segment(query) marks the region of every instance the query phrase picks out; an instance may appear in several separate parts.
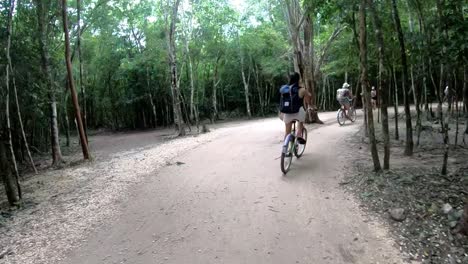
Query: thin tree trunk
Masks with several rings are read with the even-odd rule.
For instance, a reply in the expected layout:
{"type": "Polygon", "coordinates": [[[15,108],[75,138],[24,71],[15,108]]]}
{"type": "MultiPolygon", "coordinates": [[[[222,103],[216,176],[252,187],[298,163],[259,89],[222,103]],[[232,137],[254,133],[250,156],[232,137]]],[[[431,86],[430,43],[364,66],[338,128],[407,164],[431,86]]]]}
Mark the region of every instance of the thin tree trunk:
{"type": "Polygon", "coordinates": [[[254,61],[253,63],[251,63],[255,66],[253,68],[255,72],[255,78],[256,86],[259,98],[260,110],[262,116],[264,116],[264,105],[262,92],[260,82],[259,71],[256,63],[254,61]]]}
{"type": "Polygon", "coordinates": [[[406,123],[406,137],[405,152],[404,152],[406,156],[412,156],[413,152],[413,136],[411,116],[410,105],[408,95],[409,97],[409,89],[407,88],[408,82],[408,72],[407,57],[406,53],[404,37],[399,16],[396,0],[392,0],[392,4],[393,14],[395,26],[397,33],[399,42],[402,64],[403,69],[402,74],[404,102],[405,115],[406,123]]]}
{"type": "Polygon", "coordinates": [[[366,84],[368,83],[367,68],[367,49],[366,26],[366,0],[362,0],[359,9],[359,27],[360,35],[359,33],[360,55],[361,83],[362,89],[366,99],[368,118],[369,140],[371,147],[371,151],[374,167],[375,172],[381,171],[381,167],[378,154],[377,147],[377,142],[376,142],[374,125],[373,114],[372,108],[370,102],[370,87],[366,84]]]}
{"type": "Polygon", "coordinates": [[[66,139],[66,146],[69,147],[70,147],[70,123],[67,110],[66,103],[68,99],[68,96],[66,96],[66,99],[64,105],[64,115],[65,121],[66,139]]]}
{"type": "Polygon", "coordinates": [[[241,70],[242,80],[243,80],[245,97],[246,107],[248,118],[250,118],[252,117],[250,105],[249,94],[249,88],[250,74],[251,74],[249,70],[248,78],[246,79],[244,71],[244,60],[242,52],[240,51],[241,70]]]}
{"type": "Polygon", "coordinates": [[[218,80],[218,72],[219,62],[221,57],[220,53],[218,53],[213,74],[212,86],[213,91],[212,92],[212,107],[213,111],[212,120],[213,122],[219,119],[218,105],[217,96],[217,88],[220,82],[220,80],[218,80]]]}
{"type": "Polygon", "coordinates": [[[459,127],[459,114],[460,116],[459,105],[457,101],[455,102],[456,116],[456,129],[455,138],[454,147],[456,148],[458,144],[459,127]]]}
{"type": "Polygon", "coordinates": [[[421,111],[418,97],[417,90],[415,86],[414,79],[413,67],[412,63],[410,67],[411,75],[411,82],[414,99],[417,115],[416,125],[417,141],[416,145],[419,146],[420,142],[420,137],[422,129],[421,126],[422,126],[421,121],[421,111]]]}
{"type": "Polygon", "coordinates": [[[83,121],[81,115],[80,107],[78,101],[78,97],[75,89],[73,77],[71,61],[70,52],[70,44],[68,28],[67,13],[67,4],[66,0],[62,0],[62,10],[63,26],[65,37],[65,55],[67,72],[68,82],[72,98],[73,105],[75,110],[75,114],[80,140],[84,160],[90,159],[89,151],[87,142],[87,138],[85,133],[83,121]]]}
{"type": "Polygon", "coordinates": [[[468,84],[467,86],[468,80],[468,70],[467,72],[466,67],[465,65],[463,69],[464,73],[463,92],[463,101],[465,117],[465,130],[464,134],[468,134],[468,84]]]}
{"type": "Polygon", "coordinates": [[[7,153],[6,148],[7,143],[0,137],[0,175],[2,179],[5,190],[9,204],[13,206],[19,205],[21,202],[21,189],[11,170],[10,164],[7,153]]]}
{"type": "Polygon", "coordinates": [[[194,99],[195,89],[193,72],[192,57],[191,59],[189,48],[187,44],[186,46],[186,50],[188,58],[189,65],[190,89],[190,120],[193,120],[194,118],[195,113],[194,104],[194,99]]]}
{"type": "Polygon", "coordinates": [[[82,101],[82,118],[86,141],[89,145],[87,134],[87,120],[86,93],[85,86],[83,83],[83,65],[81,49],[81,0],[76,0],[77,8],[77,46],[79,62],[79,79],[82,101]]]}
{"type": "Polygon", "coordinates": [[[150,86],[150,75],[149,68],[147,65],[146,70],[146,76],[147,86],[148,98],[151,106],[153,119],[154,128],[158,127],[157,126],[157,113],[155,104],[153,100],[152,92],[150,86]]]}
{"type": "Polygon", "coordinates": [[[382,23],[375,8],[373,0],[369,0],[369,7],[371,11],[375,28],[375,31],[379,53],[379,90],[381,91],[381,95],[377,98],[380,98],[381,102],[380,106],[382,114],[382,127],[384,146],[384,170],[388,170],[390,167],[390,138],[389,134],[388,113],[388,91],[389,87],[387,87],[386,83],[388,76],[385,66],[385,54],[384,39],[382,29],[382,23]]]}
{"type": "Polygon", "coordinates": [[[180,4],[180,0],[175,0],[173,4],[172,9],[170,15],[170,21],[166,21],[169,26],[166,31],[168,43],[168,49],[169,61],[171,73],[171,90],[173,98],[173,105],[174,119],[178,132],[178,136],[183,136],[186,134],[185,130],[184,125],[181,106],[181,96],[179,88],[178,76],[175,39],[176,23],[178,15],[178,9],[180,4]]]}
{"type": "Polygon", "coordinates": [[[16,106],[18,119],[19,123],[24,146],[26,149],[30,163],[35,173],[37,174],[37,170],[29,148],[29,145],[25,134],[23,122],[21,114],[21,109],[20,109],[18,97],[15,77],[11,59],[9,52],[11,51],[9,51],[11,44],[12,21],[12,17],[10,14],[13,12],[14,8],[14,0],[10,0],[10,8],[8,24],[8,29],[7,27],[8,33],[7,58],[10,71],[11,71],[13,87],[13,94],[15,98],[15,102],[16,106]]]}
{"type": "Polygon", "coordinates": [[[57,109],[55,93],[55,85],[53,84],[52,77],[49,66],[50,66],[50,59],[48,43],[48,38],[47,34],[49,25],[49,12],[48,7],[45,7],[46,2],[39,0],[35,0],[38,19],[39,39],[38,37],[41,56],[41,66],[45,80],[45,83],[48,90],[48,94],[50,107],[50,134],[52,154],[53,163],[51,164],[54,166],[58,165],[63,162],[63,159],[60,147],[58,126],[57,119],[57,109]]]}
{"type": "Polygon", "coordinates": [[[395,126],[395,140],[399,140],[399,117],[399,108],[398,110],[399,105],[398,98],[398,84],[396,76],[395,68],[393,66],[392,70],[393,68],[394,87],[394,108],[395,126]]]}
{"type": "MultiPolygon", "coordinates": [[[[11,39],[12,23],[12,19],[14,8],[14,0],[10,0],[9,3],[8,21],[7,30],[7,35],[6,56],[9,64],[5,66],[6,70],[5,83],[6,87],[5,106],[6,132],[7,141],[5,142],[8,146],[11,158],[10,161],[13,167],[14,177],[7,174],[11,174],[11,170],[7,169],[9,162],[7,162],[2,167],[6,170],[4,177],[4,181],[8,197],[10,204],[16,199],[10,200],[10,196],[12,196],[8,194],[11,188],[16,189],[18,197],[19,202],[22,198],[21,188],[19,181],[19,174],[12,142],[12,138],[10,116],[10,104],[9,100],[10,88],[10,79],[9,81],[11,59],[10,55],[11,39]],[[17,182],[12,182],[14,178],[17,182]]],[[[5,155],[2,154],[2,156],[7,156],[5,155]]]]}

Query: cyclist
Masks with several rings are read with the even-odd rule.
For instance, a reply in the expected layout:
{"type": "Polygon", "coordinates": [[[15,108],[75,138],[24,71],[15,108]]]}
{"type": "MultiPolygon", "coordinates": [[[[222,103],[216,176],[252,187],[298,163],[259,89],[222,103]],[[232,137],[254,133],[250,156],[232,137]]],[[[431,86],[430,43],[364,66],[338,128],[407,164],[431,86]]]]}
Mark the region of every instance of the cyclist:
{"type": "Polygon", "coordinates": [[[299,143],[303,144],[306,142],[303,137],[302,132],[305,120],[306,114],[305,107],[309,106],[311,99],[311,95],[300,83],[300,74],[296,72],[290,75],[290,76],[288,85],[283,85],[280,90],[281,95],[282,97],[280,118],[284,121],[285,125],[285,137],[291,133],[293,122],[298,119],[299,122],[297,136],[299,143]],[[284,95],[285,99],[282,99],[284,95]]]}
{"type": "Polygon", "coordinates": [[[371,99],[372,107],[375,111],[377,104],[377,92],[374,86],[372,86],[371,93],[371,99]]]}
{"type": "Polygon", "coordinates": [[[349,84],[345,82],[341,88],[337,90],[337,97],[336,97],[341,106],[344,108],[344,113],[346,118],[350,120],[351,120],[349,116],[348,115],[348,111],[350,107],[350,103],[351,103],[353,98],[352,91],[348,88],[350,88],[350,85],[349,84]]]}

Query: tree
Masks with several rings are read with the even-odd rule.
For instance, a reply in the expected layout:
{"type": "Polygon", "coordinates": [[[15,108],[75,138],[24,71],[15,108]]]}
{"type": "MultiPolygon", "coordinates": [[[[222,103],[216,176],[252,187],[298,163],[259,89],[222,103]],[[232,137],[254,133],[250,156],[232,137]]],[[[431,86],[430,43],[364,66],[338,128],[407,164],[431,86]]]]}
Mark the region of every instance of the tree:
{"type": "Polygon", "coordinates": [[[171,74],[171,91],[173,99],[173,110],[175,119],[176,127],[178,131],[179,136],[185,136],[185,129],[183,125],[183,121],[181,103],[181,98],[179,88],[179,83],[178,78],[177,67],[176,50],[175,39],[176,23],[180,1],[181,0],[176,0],[173,2],[171,1],[170,9],[166,11],[171,13],[166,15],[166,24],[169,23],[169,27],[166,30],[166,35],[168,44],[168,48],[169,62],[171,74]],[[170,19],[170,21],[167,20],[170,19]]]}
{"type": "Polygon", "coordinates": [[[359,36],[360,54],[361,86],[364,93],[367,111],[368,131],[372,157],[374,166],[374,171],[379,172],[381,168],[380,162],[377,149],[377,144],[375,136],[373,113],[370,97],[370,86],[368,85],[367,54],[367,44],[366,21],[366,0],[361,0],[359,8],[359,36]]]}
{"type": "Polygon", "coordinates": [[[38,26],[38,38],[40,50],[42,73],[43,71],[44,84],[48,90],[48,94],[50,107],[50,118],[51,142],[53,165],[58,165],[63,162],[59,139],[59,130],[57,118],[57,103],[56,99],[55,86],[52,80],[52,75],[50,69],[50,58],[48,42],[48,35],[51,18],[49,15],[49,10],[51,2],[50,0],[43,1],[39,0],[34,0],[36,7],[38,26]]]}
{"type": "Polygon", "coordinates": [[[11,64],[10,49],[11,43],[12,20],[14,9],[14,0],[9,0],[7,32],[6,55],[8,62],[6,66],[5,85],[6,89],[5,102],[5,114],[4,118],[0,118],[0,166],[2,173],[2,178],[5,188],[8,200],[11,205],[15,205],[20,203],[22,196],[19,180],[19,174],[15,154],[13,149],[10,114],[10,105],[9,101],[10,93],[10,69],[12,69],[11,64]],[[7,145],[8,147],[10,159],[8,159],[6,148],[7,145]],[[3,128],[4,122],[5,122],[7,127],[3,128]],[[13,168],[13,174],[11,170],[10,163],[13,168]]]}
{"type": "MultiPolygon", "coordinates": [[[[70,44],[68,28],[67,15],[67,7],[66,0],[62,0],[62,10],[63,26],[65,37],[65,56],[67,71],[67,80],[70,90],[75,111],[76,120],[78,127],[79,136],[84,159],[90,159],[90,157],[87,143],[87,139],[84,128],[83,121],[81,117],[81,112],[80,107],[78,101],[78,97],[75,89],[74,78],[73,78],[71,61],[70,52],[70,44]]],[[[80,68],[82,67],[80,62],[80,68]]],[[[80,69],[80,73],[81,73],[81,69],[80,69]]]]}
{"type": "Polygon", "coordinates": [[[384,169],[387,170],[390,168],[390,138],[389,134],[388,113],[388,93],[387,80],[388,76],[386,68],[385,57],[385,50],[383,33],[382,28],[382,23],[379,17],[376,9],[373,0],[369,0],[368,3],[371,14],[373,19],[373,23],[375,28],[375,33],[377,42],[379,57],[379,82],[378,86],[381,93],[380,97],[381,99],[382,123],[382,127],[384,142],[384,169]]]}
{"type": "Polygon", "coordinates": [[[394,20],[395,28],[396,29],[399,43],[401,59],[402,67],[402,80],[403,88],[402,86],[403,93],[406,124],[406,134],[405,155],[412,156],[414,143],[413,144],[412,126],[410,106],[409,100],[408,78],[408,69],[405,42],[398,11],[397,4],[396,0],[392,0],[392,8],[394,20]]]}

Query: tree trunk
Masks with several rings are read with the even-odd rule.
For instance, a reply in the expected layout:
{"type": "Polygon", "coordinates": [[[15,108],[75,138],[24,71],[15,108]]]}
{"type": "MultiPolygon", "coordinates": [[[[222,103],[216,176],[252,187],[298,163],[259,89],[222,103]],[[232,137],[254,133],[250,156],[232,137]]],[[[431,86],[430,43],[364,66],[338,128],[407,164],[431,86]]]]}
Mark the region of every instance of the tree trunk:
{"type": "Polygon", "coordinates": [[[48,90],[48,94],[50,106],[50,130],[51,134],[50,137],[51,141],[52,157],[53,161],[52,165],[55,166],[63,163],[63,159],[60,147],[58,126],[57,119],[57,110],[55,92],[55,85],[53,84],[52,77],[49,67],[50,65],[50,59],[48,43],[48,38],[47,34],[49,25],[49,10],[45,6],[46,2],[39,0],[35,0],[36,5],[37,9],[39,36],[39,45],[41,56],[41,66],[45,80],[45,83],[48,90]]]}
{"type": "Polygon", "coordinates": [[[393,71],[394,85],[394,108],[395,126],[395,140],[399,140],[399,123],[398,125],[399,119],[399,111],[398,106],[399,108],[398,93],[398,84],[396,76],[395,68],[393,67],[392,66],[393,71]]]}
{"type": "Polygon", "coordinates": [[[389,134],[388,113],[388,91],[389,87],[387,87],[386,83],[388,76],[385,66],[385,53],[384,40],[382,28],[382,23],[375,8],[373,0],[369,0],[369,5],[372,15],[375,28],[375,32],[379,54],[379,90],[381,91],[381,95],[378,97],[382,100],[380,105],[382,114],[382,127],[384,146],[384,169],[387,170],[390,168],[390,138],[389,134]]]}
{"type": "Polygon", "coordinates": [[[195,113],[194,102],[195,88],[194,81],[193,70],[192,59],[190,55],[188,46],[187,44],[186,50],[187,48],[187,53],[189,65],[190,89],[190,120],[193,120],[194,118],[195,113]]]}
{"type": "Polygon", "coordinates": [[[6,148],[7,143],[0,137],[0,175],[2,179],[9,204],[13,206],[19,205],[21,202],[21,188],[11,170],[10,164],[7,153],[6,148]]]}
{"type": "Polygon", "coordinates": [[[65,56],[68,82],[70,89],[73,104],[75,112],[75,116],[77,124],[83,156],[84,160],[90,159],[89,151],[87,142],[87,138],[85,133],[83,121],[81,117],[81,113],[77,95],[74,84],[72,69],[70,53],[70,44],[68,28],[67,11],[67,5],[66,0],[62,0],[62,10],[63,26],[65,37],[65,56]]]}
{"type": "Polygon", "coordinates": [[[466,67],[465,65],[463,69],[464,73],[463,92],[463,101],[465,117],[465,134],[468,134],[468,84],[467,86],[468,80],[468,70],[467,72],[466,67]]]}
{"type": "Polygon", "coordinates": [[[411,116],[410,105],[408,96],[409,94],[409,89],[407,88],[408,84],[408,68],[404,37],[399,16],[396,0],[392,0],[392,5],[394,21],[398,37],[400,49],[403,71],[402,70],[403,88],[404,102],[406,125],[406,137],[405,152],[404,152],[406,156],[413,156],[413,136],[411,116]]]}
{"type": "Polygon", "coordinates": [[[12,14],[14,10],[14,0],[10,0],[10,8],[8,16],[7,35],[7,51],[6,49],[9,70],[11,71],[13,87],[13,94],[15,98],[15,102],[17,111],[17,115],[19,123],[24,146],[26,149],[31,166],[37,175],[37,170],[29,148],[29,145],[25,134],[23,122],[21,114],[21,109],[20,109],[18,97],[15,77],[11,59],[10,52],[11,41],[12,27],[12,14]]]}
{"type": "Polygon", "coordinates": [[[66,138],[66,146],[69,147],[70,147],[70,123],[68,115],[67,106],[66,108],[67,103],[66,103],[68,100],[68,96],[66,96],[64,106],[64,111],[63,109],[65,122],[66,138]]]}
{"type": "Polygon", "coordinates": [[[77,8],[77,46],[79,62],[79,79],[82,101],[82,118],[86,141],[89,145],[87,134],[87,119],[86,98],[86,93],[85,86],[83,83],[83,66],[81,50],[81,0],[76,0],[77,8]]]}
{"type": "Polygon", "coordinates": [[[417,141],[416,145],[419,146],[420,141],[421,129],[422,131],[421,125],[422,127],[421,120],[421,113],[417,90],[415,86],[414,79],[413,66],[412,63],[410,67],[411,75],[411,83],[414,99],[414,103],[416,108],[417,116],[416,125],[417,141]]]}
{"type": "Polygon", "coordinates": [[[239,47],[240,51],[241,70],[242,80],[243,80],[245,97],[246,107],[248,118],[250,118],[252,117],[250,105],[249,92],[249,85],[251,73],[250,69],[249,72],[247,80],[245,75],[244,68],[244,60],[243,55],[241,51],[241,47],[239,47]]]}
{"type": "MultiPolygon", "coordinates": [[[[10,72],[10,64],[7,64],[6,67],[5,83],[6,87],[5,104],[6,138],[8,139],[4,142],[6,143],[0,142],[2,144],[7,144],[10,155],[10,162],[7,161],[7,159],[1,158],[1,159],[6,161],[5,162],[2,167],[6,170],[4,177],[4,181],[8,197],[10,204],[14,203],[16,199],[9,199],[15,194],[8,194],[12,191],[11,188],[16,189],[19,202],[22,198],[21,190],[19,182],[19,174],[12,142],[11,124],[10,117],[10,104],[9,100],[10,88],[10,82],[9,78],[10,72]],[[13,166],[13,170],[14,176],[11,175],[10,163],[13,166]]],[[[7,37],[6,56],[9,63],[11,63],[10,51],[11,43],[11,39],[12,19],[14,8],[14,1],[10,0],[9,3],[8,21],[7,32],[7,37]]],[[[3,124],[0,124],[0,129],[2,129],[3,124]]],[[[3,153],[0,155],[6,157],[6,153],[4,155],[3,153]]],[[[5,152],[5,150],[2,145],[3,151],[1,152],[5,152]]],[[[0,135],[4,131],[0,131],[0,135]]],[[[4,139],[0,138],[0,141],[4,139]]]]}
{"type": "Polygon", "coordinates": [[[366,0],[362,0],[359,9],[359,27],[360,35],[359,33],[360,55],[361,83],[362,89],[364,93],[366,100],[368,117],[368,121],[369,139],[371,146],[371,151],[374,167],[375,172],[381,171],[381,167],[378,154],[377,147],[377,142],[376,142],[374,125],[373,114],[372,108],[370,102],[370,87],[366,84],[368,83],[367,62],[367,50],[366,27],[366,0]]]}
{"type": "MultiPolygon", "coordinates": [[[[308,6],[304,12],[301,9],[300,2],[296,0],[292,1],[286,1],[284,11],[285,17],[288,23],[288,27],[290,39],[294,51],[294,55],[293,59],[294,63],[294,68],[296,72],[300,73],[301,77],[306,89],[312,94],[311,102],[312,106],[316,106],[316,99],[314,73],[314,64],[313,60],[314,56],[313,40],[314,34],[313,29],[314,31],[313,23],[308,6]],[[304,39],[302,40],[300,36],[301,27],[303,29],[304,39]]],[[[323,122],[319,119],[317,110],[309,113],[309,122],[314,122],[322,124],[323,122]]]]}
{"type": "Polygon", "coordinates": [[[173,97],[173,105],[174,119],[178,132],[178,136],[183,136],[186,134],[185,129],[183,124],[183,120],[181,106],[181,99],[178,82],[177,66],[176,51],[175,39],[176,23],[177,19],[180,0],[175,0],[175,1],[172,7],[169,27],[166,31],[168,43],[168,51],[171,74],[171,89],[173,97]]]}
{"type": "Polygon", "coordinates": [[[219,119],[218,107],[217,96],[217,87],[219,84],[220,80],[218,80],[218,66],[220,58],[220,54],[218,53],[213,74],[213,82],[212,87],[213,85],[212,98],[212,107],[213,111],[212,120],[213,122],[219,119]]]}

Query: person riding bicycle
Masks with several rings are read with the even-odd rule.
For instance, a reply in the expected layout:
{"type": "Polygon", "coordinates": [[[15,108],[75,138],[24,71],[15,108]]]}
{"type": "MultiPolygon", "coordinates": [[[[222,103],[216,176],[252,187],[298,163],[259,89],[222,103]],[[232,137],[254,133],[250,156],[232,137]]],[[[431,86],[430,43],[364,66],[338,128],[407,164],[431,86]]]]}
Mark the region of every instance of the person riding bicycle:
{"type": "Polygon", "coordinates": [[[371,93],[371,98],[372,108],[375,110],[377,106],[377,92],[374,86],[372,86],[371,93]]]}
{"type": "Polygon", "coordinates": [[[348,115],[348,111],[353,98],[352,91],[348,88],[350,88],[350,85],[349,84],[345,82],[341,88],[337,90],[337,100],[344,109],[344,113],[346,118],[350,120],[351,120],[348,115]]]}
{"type": "Polygon", "coordinates": [[[297,131],[297,136],[299,143],[304,144],[305,140],[303,137],[302,132],[305,120],[306,114],[305,107],[309,106],[311,99],[311,95],[305,88],[300,85],[300,74],[296,72],[290,75],[290,76],[288,85],[283,85],[280,89],[281,96],[280,117],[285,123],[285,137],[291,133],[293,122],[298,119],[299,123],[297,131]]]}

